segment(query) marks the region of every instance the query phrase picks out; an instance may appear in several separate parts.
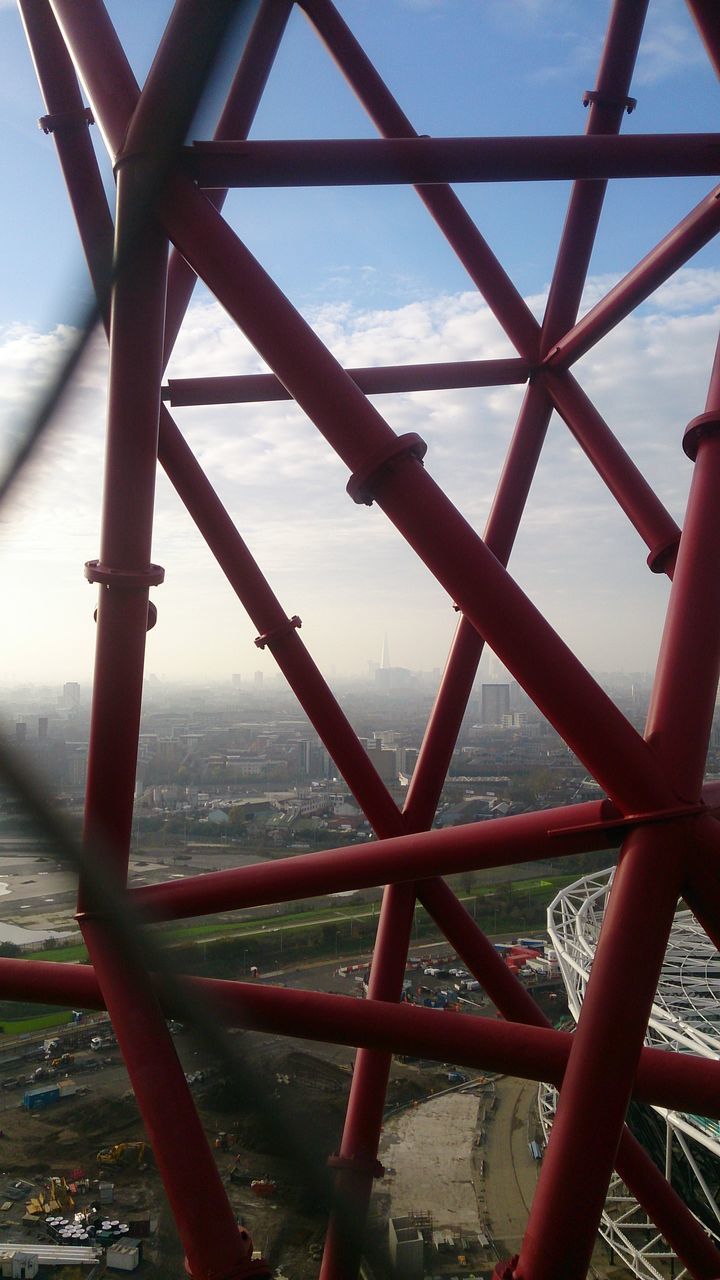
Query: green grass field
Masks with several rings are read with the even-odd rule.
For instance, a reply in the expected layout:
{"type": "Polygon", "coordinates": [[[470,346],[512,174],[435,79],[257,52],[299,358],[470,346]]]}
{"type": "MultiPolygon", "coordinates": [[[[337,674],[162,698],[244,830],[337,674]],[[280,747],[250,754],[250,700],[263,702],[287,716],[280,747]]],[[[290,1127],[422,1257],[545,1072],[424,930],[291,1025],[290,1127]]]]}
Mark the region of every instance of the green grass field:
{"type": "Polygon", "coordinates": [[[19,1035],[44,1030],[48,1030],[68,1024],[72,1017],[72,1011],[59,1009],[53,1012],[36,1017],[25,1018],[18,1020],[3,1021],[0,1025],[2,1032],[7,1036],[19,1035]]]}

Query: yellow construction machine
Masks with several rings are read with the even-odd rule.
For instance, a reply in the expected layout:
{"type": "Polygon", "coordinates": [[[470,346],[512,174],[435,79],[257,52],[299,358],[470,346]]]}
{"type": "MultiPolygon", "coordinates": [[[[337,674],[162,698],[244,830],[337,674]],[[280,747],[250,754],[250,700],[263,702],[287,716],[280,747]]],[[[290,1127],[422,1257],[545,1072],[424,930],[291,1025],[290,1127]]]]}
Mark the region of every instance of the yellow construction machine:
{"type": "Polygon", "coordinates": [[[96,1158],[101,1165],[111,1165],[123,1167],[133,1167],[143,1171],[147,1166],[146,1154],[147,1150],[147,1144],[141,1140],[136,1142],[120,1143],[98,1151],[96,1158]]]}

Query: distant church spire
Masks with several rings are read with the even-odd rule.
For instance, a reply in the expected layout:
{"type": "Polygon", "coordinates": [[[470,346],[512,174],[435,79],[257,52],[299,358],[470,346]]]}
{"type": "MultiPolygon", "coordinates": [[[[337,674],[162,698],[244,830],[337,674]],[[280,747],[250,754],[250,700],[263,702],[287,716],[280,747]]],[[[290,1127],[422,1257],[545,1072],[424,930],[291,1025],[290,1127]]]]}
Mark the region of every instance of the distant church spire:
{"type": "Polygon", "coordinates": [[[385,633],[383,643],[380,667],[384,670],[389,669],[391,665],[390,661],[389,646],[387,633],[385,633]]]}

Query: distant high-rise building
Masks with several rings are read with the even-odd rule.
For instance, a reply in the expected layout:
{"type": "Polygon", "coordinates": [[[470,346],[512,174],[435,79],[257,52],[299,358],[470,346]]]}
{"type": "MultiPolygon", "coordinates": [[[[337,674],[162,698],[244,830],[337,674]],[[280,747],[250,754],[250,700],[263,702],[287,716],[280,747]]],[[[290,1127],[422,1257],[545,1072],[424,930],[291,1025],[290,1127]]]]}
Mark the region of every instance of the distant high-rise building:
{"type": "Polygon", "coordinates": [[[38,740],[43,742],[47,740],[48,734],[48,717],[38,717],[38,740]]]}
{"type": "Polygon", "coordinates": [[[68,708],[77,708],[80,703],[80,685],[76,682],[66,682],[63,687],[63,703],[68,708]]]}
{"type": "Polygon", "coordinates": [[[21,742],[25,742],[27,735],[27,723],[23,721],[17,721],[15,725],[15,733],[16,741],[21,742]]]}
{"type": "Polygon", "coordinates": [[[263,671],[255,671],[254,676],[254,685],[258,687],[262,686],[263,682],[263,671]]]}
{"type": "Polygon", "coordinates": [[[385,670],[391,667],[388,638],[387,633],[385,633],[383,641],[380,666],[381,669],[385,670]]]}
{"type": "Polygon", "coordinates": [[[87,776],[87,748],[76,748],[69,757],[67,762],[68,778],[70,785],[77,787],[82,787],[85,785],[87,776]]]}
{"type": "Polygon", "coordinates": [[[388,782],[396,782],[398,771],[398,753],[396,749],[384,749],[378,739],[374,743],[368,743],[368,753],[377,772],[382,780],[388,782]]]}
{"type": "Polygon", "coordinates": [[[484,725],[494,725],[501,726],[503,722],[503,717],[509,715],[510,709],[510,684],[483,684],[481,692],[480,722],[484,725]]]}
{"type": "Polygon", "coordinates": [[[232,673],[231,680],[233,687],[239,687],[242,683],[242,677],[240,673],[232,673]]]}

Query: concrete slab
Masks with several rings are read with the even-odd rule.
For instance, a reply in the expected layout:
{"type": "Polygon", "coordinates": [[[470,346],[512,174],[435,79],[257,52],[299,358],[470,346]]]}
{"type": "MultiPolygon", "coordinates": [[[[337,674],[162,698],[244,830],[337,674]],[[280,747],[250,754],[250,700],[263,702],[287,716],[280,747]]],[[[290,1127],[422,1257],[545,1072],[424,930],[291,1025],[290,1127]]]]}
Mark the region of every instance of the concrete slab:
{"type": "Polygon", "coordinates": [[[474,1184],[472,1156],[479,1102],[475,1095],[453,1093],[426,1101],[392,1118],[386,1126],[380,1148],[380,1158],[385,1167],[395,1170],[379,1182],[378,1191],[383,1198],[389,1197],[391,1216],[398,1216],[413,1212],[431,1212],[436,1229],[449,1228],[477,1231],[479,1227],[477,1198],[474,1184]]]}

